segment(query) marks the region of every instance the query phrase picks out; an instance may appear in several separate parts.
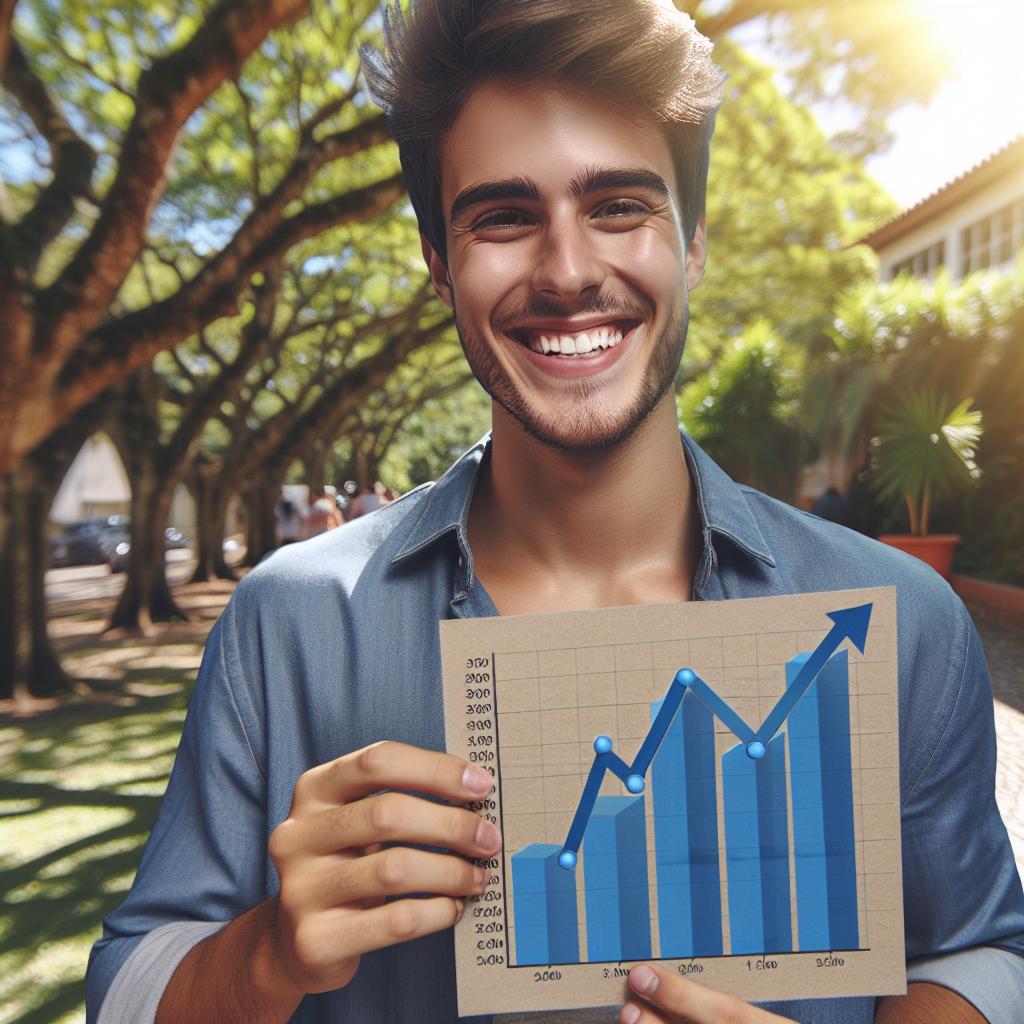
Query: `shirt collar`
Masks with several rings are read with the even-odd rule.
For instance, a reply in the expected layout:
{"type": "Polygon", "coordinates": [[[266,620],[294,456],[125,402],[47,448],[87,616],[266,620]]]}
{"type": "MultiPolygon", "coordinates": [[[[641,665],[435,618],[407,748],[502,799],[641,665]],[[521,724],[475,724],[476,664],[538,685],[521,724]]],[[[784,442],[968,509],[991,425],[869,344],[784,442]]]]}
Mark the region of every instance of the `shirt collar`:
{"type": "MultiPolygon", "coordinates": [[[[468,590],[474,582],[472,557],[467,538],[468,514],[480,467],[489,449],[491,439],[489,432],[456,462],[427,492],[422,501],[420,514],[391,564],[398,564],[450,533],[455,533],[461,553],[465,571],[464,587],[468,590]]],[[[706,548],[711,545],[713,534],[725,537],[741,551],[773,568],[776,562],[739,486],[705,454],[689,436],[682,432],[682,440],[695,489],[706,548]]]]}

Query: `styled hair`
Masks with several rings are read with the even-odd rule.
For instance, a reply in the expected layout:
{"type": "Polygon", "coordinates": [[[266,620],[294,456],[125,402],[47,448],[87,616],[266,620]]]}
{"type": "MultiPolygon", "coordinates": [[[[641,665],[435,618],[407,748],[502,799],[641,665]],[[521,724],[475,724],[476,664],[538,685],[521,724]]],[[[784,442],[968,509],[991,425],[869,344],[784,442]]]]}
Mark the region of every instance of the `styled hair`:
{"type": "Polygon", "coordinates": [[[712,43],[698,32],[691,18],[675,9],[669,0],[412,0],[405,16],[396,0],[384,13],[384,53],[365,47],[362,53],[364,72],[372,98],[386,112],[393,137],[397,142],[411,202],[422,232],[439,256],[447,263],[445,218],[440,195],[440,146],[475,87],[494,78],[518,80],[556,79],[595,93],[634,115],[638,112],[665,135],[671,150],[687,240],[692,239],[700,214],[704,212],[710,141],[726,75],[711,59],[712,43]]]}

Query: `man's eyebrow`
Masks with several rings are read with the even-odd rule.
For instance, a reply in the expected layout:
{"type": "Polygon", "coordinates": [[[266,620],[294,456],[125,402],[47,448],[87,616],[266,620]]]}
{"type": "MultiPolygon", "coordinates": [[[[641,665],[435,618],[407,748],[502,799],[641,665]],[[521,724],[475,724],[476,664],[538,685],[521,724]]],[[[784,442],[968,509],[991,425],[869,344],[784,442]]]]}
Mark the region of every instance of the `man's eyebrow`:
{"type": "Polygon", "coordinates": [[[668,183],[656,172],[642,168],[610,168],[592,167],[572,180],[570,190],[575,199],[581,199],[587,194],[603,190],[627,188],[644,188],[656,193],[666,201],[670,200],[671,192],[668,183]]]}
{"type": "Polygon", "coordinates": [[[450,220],[453,222],[469,208],[478,203],[488,201],[510,199],[527,199],[536,201],[540,199],[540,191],[535,182],[525,178],[518,177],[499,181],[485,182],[464,188],[455,198],[450,209],[450,220]]]}

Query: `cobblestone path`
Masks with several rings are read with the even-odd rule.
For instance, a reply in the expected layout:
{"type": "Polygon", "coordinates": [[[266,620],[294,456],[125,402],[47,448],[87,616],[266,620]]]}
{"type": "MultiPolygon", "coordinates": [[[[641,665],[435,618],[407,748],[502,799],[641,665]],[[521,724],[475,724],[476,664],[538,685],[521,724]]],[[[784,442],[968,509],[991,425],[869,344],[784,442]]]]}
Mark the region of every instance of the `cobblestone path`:
{"type": "Polygon", "coordinates": [[[987,621],[972,608],[975,623],[982,640],[993,684],[997,744],[996,799],[1013,847],[1019,872],[1024,880],[1024,631],[999,626],[987,621]]]}

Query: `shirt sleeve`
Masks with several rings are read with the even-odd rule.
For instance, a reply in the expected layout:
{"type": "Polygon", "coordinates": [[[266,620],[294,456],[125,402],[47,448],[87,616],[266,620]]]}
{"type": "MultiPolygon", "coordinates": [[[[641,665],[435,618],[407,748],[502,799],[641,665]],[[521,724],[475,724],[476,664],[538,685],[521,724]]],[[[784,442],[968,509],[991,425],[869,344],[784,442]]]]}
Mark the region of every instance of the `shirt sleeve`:
{"type": "MultiPolygon", "coordinates": [[[[142,946],[145,937],[171,923],[207,924],[229,922],[265,898],[275,881],[267,852],[266,780],[256,758],[263,732],[252,688],[259,683],[247,680],[248,689],[232,686],[232,678],[239,678],[235,620],[239,603],[233,599],[210,635],[186,720],[172,773],[134,885],[125,903],[105,919],[103,936],[92,949],[87,976],[87,1023],[97,1022],[112,986],[124,991],[122,972],[130,972],[132,985],[149,987],[153,1012],[174,969],[190,948],[208,934],[194,928],[176,932],[176,942],[142,946]]],[[[124,1024],[138,1024],[147,1019],[145,1007],[129,1014],[119,1013],[116,1019],[124,1024]]],[[[247,666],[246,676],[258,675],[258,666],[247,666]]]]}
{"type": "Polygon", "coordinates": [[[915,766],[916,778],[904,779],[905,795],[902,808],[902,849],[906,945],[910,980],[931,981],[953,989],[978,1008],[992,1024],[1016,1024],[1024,998],[1024,896],[1009,840],[995,802],[996,745],[991,684],[981,642],[962,604],[957,600],[950,643],[935,643],[936,635],[925,636],[914,679],[915,703],[906,720],[919,724],[904,731],[901,739],[913,748],[900,759],[915,766]]]}

